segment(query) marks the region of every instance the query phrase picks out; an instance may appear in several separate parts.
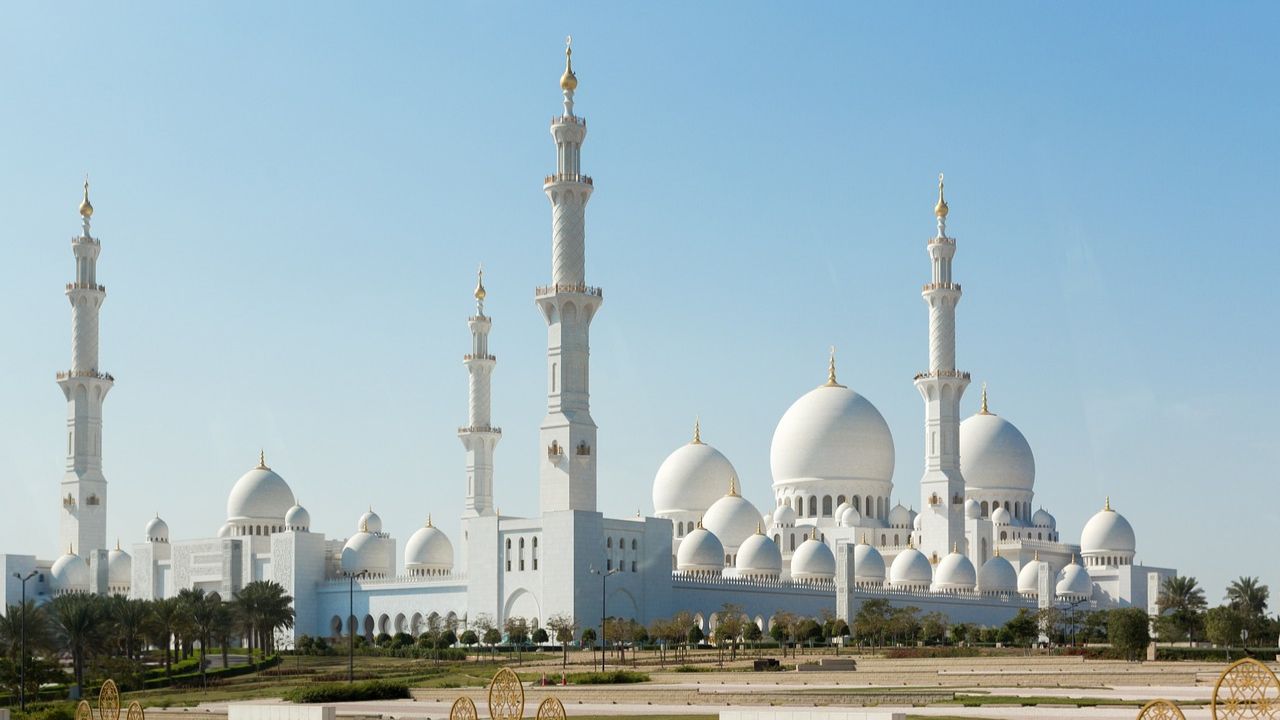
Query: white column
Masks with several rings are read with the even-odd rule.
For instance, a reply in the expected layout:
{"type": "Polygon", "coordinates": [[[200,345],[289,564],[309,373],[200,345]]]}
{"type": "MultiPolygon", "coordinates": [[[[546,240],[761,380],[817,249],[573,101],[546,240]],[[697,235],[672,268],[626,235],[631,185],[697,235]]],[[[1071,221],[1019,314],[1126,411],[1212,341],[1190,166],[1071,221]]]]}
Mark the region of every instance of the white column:
{"type": "Polygon", "coordinates": [[[493,461],[496,445],[501,438],[501,429],[491,425],[491,377],[497,358],[489,352],[488,337],[492,324],[491,318],[485,315],[483,305],[486,294],[482,271],[478,273],[477,287],[474,294],[477,302],[477,313],[467,319],[472,335],[471,352],[463,356],[469,375],[469,413],[468,424],[457,431],[467,453],[467,486],[464,505],[464,518],[494,514],[493,488],[493,461]]]}

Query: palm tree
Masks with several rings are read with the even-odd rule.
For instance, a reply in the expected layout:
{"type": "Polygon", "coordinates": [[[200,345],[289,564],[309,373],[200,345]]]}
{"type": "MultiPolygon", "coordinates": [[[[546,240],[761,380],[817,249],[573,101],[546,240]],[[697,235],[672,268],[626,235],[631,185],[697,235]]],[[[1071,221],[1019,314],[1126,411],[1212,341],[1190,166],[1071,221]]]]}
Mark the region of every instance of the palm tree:
{"type": "Polygon", "coordinates": [[[171,652],[173,645],[173,640],[182,623],[182,610],[177,598],[167,598],[152,602],[149,626],[149,633],[154,644],[164,648],[165,667],[166,677],[171,673],[171,652]]]}
{"type": "Polygon", "coordinates": [[[256,646],[266,654],[274,650],[274,635],[277,630],[292,628],[295,620],[295,612],[292,606],[293,598],[285,592],[284,587],[274,581],[255,581],[245,585],[234,597],[235,616],[248,635],[250,651],[256,646]]]}
{"type": "Polygon", "coordinates": [[[188,619],[193,639],[200,644],[200,667],[202,686],[207,685],[207,663],[206,656],[218,619],[218,608],[221,604],[221,597],[216,593],[206,595],[203,589],[195,589],[183,599],[184,613],[188,619]]]}
{"type": "Polygon", "coordinates": [[[1161,585],[1157,602],[1161,613],[1168,613],[1168,618],[1177,632],[1194,640],[1195,629],[1207,604],[1203,591],[1194,577],[1168,577],[1161,585]]]}
{"type": "Polygon", "coordinates": [[[96,596],[76,593],[59,596],[49,603],[48,608],[63,649],[71,655],[78,696],[82,694],[85,664],[88,656],[106,640],[109,620],[104,610],[102,599],[96,596]]]}
{"type": "Polygon", "coordinates": [[[131,599],[117,595],[108,599],[108,613],[114,624],[116,631],[123,646],[125,657],[132,660],[136,657],[140,649],[138,640],[143,633],[150,616],[150,608],[145,600],[131,599]]]}
{"type": "Polygon", "coordinates": [[[36,605],[34,600],[27,600],[25,607],[17,604],[8,606],[6,612],[0,619],[0,646],[4,647],[8,658],[16,662],[21,653],[22,626],[26,625],[26,639],[29,656],[32,652],[56,650],[57,645],[52,626],[44,607],[36,605]]]}
{"type": "Polygon", "coordinates": [[[1243,576],[1231,582],[1227,589],[1226,598],[1229,605],[1249,618],[1255,618],[1265,613],[1269,598],[1269,589],[1267,585],[1260,583],[1259,578],[1243,576]]]}

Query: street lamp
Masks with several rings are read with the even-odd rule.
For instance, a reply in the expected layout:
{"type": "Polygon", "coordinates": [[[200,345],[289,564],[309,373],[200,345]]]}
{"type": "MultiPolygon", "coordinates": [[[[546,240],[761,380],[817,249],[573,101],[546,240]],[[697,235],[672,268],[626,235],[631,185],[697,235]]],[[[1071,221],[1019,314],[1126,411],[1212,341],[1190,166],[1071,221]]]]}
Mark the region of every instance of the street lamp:
{"type": "Polygon", "coordinates": [[[617,568],[603,572],[596,569],[592,565],[589,569],[591,573],[601,576],[602,584],[602,608],[600,640],[601,644],[601,672],[605,672],[606,624],[606,582],[607,577],[620,572],[617,568]]]}
{"type": "Polygon", "coordinates": [[[13,576],[21,581],[21,612],[20,619],[21,627],[20,632],[21,638],[20,683],[19,691],[21,712],[25,713],[25,668],[27,651],[26,644],[26,596],[25,589],[27,581],[39,574],[35,569],[25,576],[17,572],[13,572],[13,576]]]}
{"type": "Polygon", "coordinates": [[[369,574],[367,570],[362,570],[357,573],[348,573],[349,583],[349,614],[348,618],[349,628],[349,657],[348,680],[349,684],[353,683],[354,667],[354,639],[356,628],[353,599],[354,597],[354,580],[358,577],[364,577],[369,574]]]}

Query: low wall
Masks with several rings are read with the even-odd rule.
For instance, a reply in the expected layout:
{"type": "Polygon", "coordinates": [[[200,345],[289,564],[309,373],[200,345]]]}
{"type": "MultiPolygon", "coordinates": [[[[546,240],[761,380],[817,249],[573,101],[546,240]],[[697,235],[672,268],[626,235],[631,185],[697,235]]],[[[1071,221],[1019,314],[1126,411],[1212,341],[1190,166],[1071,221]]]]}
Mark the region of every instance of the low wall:
{"type": "Polygon", "coordinates": [[[797,710],[773,710],[769,711],[724,711],[719,714],[720,720],[906,720],[906,713],[880,710],[817,710],[813,711],[797,710]]]}
{"type": "Polygon", "coordinates": [[[336,706],[316,704],[267,704],[233,703],[228,705],[228,720],[336,720],[336,706]]]}

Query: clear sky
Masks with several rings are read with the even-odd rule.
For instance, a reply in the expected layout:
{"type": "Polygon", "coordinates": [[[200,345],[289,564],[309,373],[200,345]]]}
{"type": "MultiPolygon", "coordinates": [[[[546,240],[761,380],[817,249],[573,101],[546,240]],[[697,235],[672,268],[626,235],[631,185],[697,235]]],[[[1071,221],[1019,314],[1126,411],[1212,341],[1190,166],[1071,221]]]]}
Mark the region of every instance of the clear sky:
{"type": "Polygon", "coordinates": [[[227,491],[263,449],[326,535],[346,537],[370,504],[402,543],[429,513],[455,539],[464,488],[463,450],[454,433],[467,417],[467,317],[477,262],[484,262],[494,325],[497,504],[505,514],[536,513],[537,429],[544,413],[545,331],[532,291],[550,278],[550,211],[540,181],[555,165],[548,121],[559,109],[564,35],[574,34],[578,112],[590,121],[582,165],[597,181],[588,213],[588,280],[606,292],[592,335],[592,412],[597,422],[601,510],[616,515],[650,512],[652,474],[702,416],[703,436],[735,462],[749,500],[770,508],[769,446],[775,423],[792,401],[824,380],[828,345],[838,347],[840,378],[878,406],[894,431],[896,500],[919,507],[923,409],[911,379],[928,361],[924,284],[937,172],[946,171],[960,303],[958,364],[975,375],[963,413],[977,410],[976,382],[990,382],[991,409],[1018,424],[1037,453],[1036,505],[1050,508],[1069,542],[1108,495],[1138,530],[1138,560],[1199,577],[1215,603],[1230,577],[1258,574],[1280,593],[1274,522],[1276,495],[1276,217],[1280,183],[1275,3],[896,3],[891,5],[700,3],[204,3],[13,3],[0,12],[0,478],[5,508],[0,550],[55,557],[66,408],[53,374],[70,363],[70,311],[65,297],[82,175],[89,171],[102,251],[102,367],[118,378],[104,410],[110,538],[134,544],[154,511],[166,518],[175,538],[209,537],[222,525],[227,491]]]}

